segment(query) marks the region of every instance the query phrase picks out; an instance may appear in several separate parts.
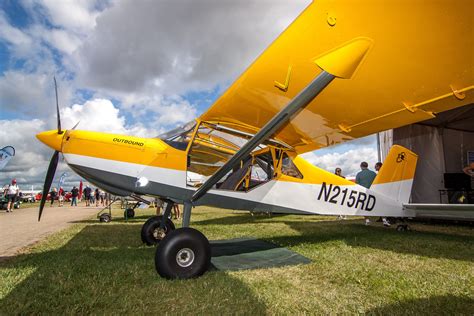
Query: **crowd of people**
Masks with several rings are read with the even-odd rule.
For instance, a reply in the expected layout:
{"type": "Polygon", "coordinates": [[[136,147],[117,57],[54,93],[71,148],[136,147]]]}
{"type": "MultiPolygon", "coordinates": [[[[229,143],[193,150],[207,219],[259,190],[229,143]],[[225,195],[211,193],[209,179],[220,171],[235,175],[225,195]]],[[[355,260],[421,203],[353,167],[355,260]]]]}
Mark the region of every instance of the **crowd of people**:
{"type": "MultiPolygon", "coordinates": [[[[106,206],[109,197],[107,193],[99,188],[93,189],[87,185],[82,192],[82,200],[86,202],[86,206],[95,206],[97,207],[102,206],[106,206]]],[[[57,187],[53,187],[49,193],[51,206],[55,205],[55,201],[58,201],[58,206],[63,206],[66,199],[66,192],[61,186],[58,191],[57,187]]],[[[79,189],[75,185],[73,187],[67,197],[68,197],[71,206],[76,206],[80,195],[79,189]]]]}

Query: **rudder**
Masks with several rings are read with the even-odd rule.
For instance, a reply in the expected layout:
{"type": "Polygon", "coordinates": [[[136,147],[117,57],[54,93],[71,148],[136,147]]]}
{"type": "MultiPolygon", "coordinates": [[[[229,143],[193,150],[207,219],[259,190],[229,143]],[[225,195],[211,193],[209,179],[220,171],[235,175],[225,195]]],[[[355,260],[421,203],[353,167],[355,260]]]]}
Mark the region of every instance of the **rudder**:
{"type": "Polygon", "coordinates": [[[383,165],[370,188],[372,190],[403,203],[408,203],[411,192],[418,156],[408,149],[398,145],[393,145],[390,150],[388,155],[383,165]]]}

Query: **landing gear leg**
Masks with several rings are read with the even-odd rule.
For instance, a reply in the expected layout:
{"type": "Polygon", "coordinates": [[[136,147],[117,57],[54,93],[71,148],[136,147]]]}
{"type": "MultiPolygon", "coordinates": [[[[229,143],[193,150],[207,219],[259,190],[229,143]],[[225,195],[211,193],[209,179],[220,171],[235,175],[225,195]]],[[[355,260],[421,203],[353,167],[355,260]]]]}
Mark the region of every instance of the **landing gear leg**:
{"type": "Polygon", "coordinates": [[[182,227],[189,227],[190,223],[191,212],[192,208],[192,204],[190,202],[186,202],[184,203],[183,218],[182,223],[182,227]]]}

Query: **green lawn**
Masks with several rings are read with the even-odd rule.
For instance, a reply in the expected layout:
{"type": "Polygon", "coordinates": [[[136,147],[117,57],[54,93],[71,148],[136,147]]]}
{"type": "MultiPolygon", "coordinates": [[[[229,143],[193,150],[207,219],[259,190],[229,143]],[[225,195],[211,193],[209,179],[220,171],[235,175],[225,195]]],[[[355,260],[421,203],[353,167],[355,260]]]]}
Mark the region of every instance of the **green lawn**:
{"type": "MultiPolygon", "coordinates": [[[[474,235],[472,227],[412,224],[412,232],[401,233],[379,226],[365,227],[360,219],[339,221],[332,217],[302,216],[257,216],[199,206],[193,213],[192,226],[202,231],[210,240],[243,237],[256,237],[282,245],[311,259],[312,264],[278,268],[232,272],[216,271],[206,273],[203,277],[191,280],[170,281],[159,278],[154,269],[154,248],[142,246],[140,238],[140,227],[152,211],[138,210],[138,217],[130,221],[116,220],[106,225],[95,220],[85,221],[54,235],[32,248],[30,253],[0,263],[0,314],[59,314],[63,313],[126,314],[138,313],[191,314],[352,314],[356,313],[409,315],[474,314],[474,235]]],[[[117,209],[116,214],[121,216],[124,212],[117,209]]]]}

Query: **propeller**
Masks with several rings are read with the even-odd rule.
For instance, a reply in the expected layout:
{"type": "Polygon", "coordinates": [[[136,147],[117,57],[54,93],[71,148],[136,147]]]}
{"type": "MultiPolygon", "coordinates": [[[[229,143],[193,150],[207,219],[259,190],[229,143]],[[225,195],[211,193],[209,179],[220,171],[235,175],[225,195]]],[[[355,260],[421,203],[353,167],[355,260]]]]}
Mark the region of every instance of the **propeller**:
{"type": "Polygon", "coordinates": [[[59,152],[55,151],[51,159],[47,172],[43,188],[43,192],[40,204],[39,212],[38,221],[40,221],[47,196],[53,180],[57,166],[58,162],[59,152]]]}
{"type": "MultiPolygon", "coordinates": [[[[38,221],[40,221],[46,200],[49,191],[56,171],[59,159],[59,151],[55,150],[49,164],[43,188],[43,192],[40,204],[39,212],[38,221]]],[[[56,78],[54,76],[55,91],[56,99],[57,119],[57,123],[58,135],[62,134],[63,132],[61,129],[60,111],[59,110],[58,94],[56,78]]]]}
{"type": "Polygon", "coordinates": [[[60,115],[58,99],[58,95],[57,84],[55,76],[54,77],[55,91],[56,99],[57,117],[57,122],[58,134],[60,134],[62,133],[61,126],[60,115]]]}

